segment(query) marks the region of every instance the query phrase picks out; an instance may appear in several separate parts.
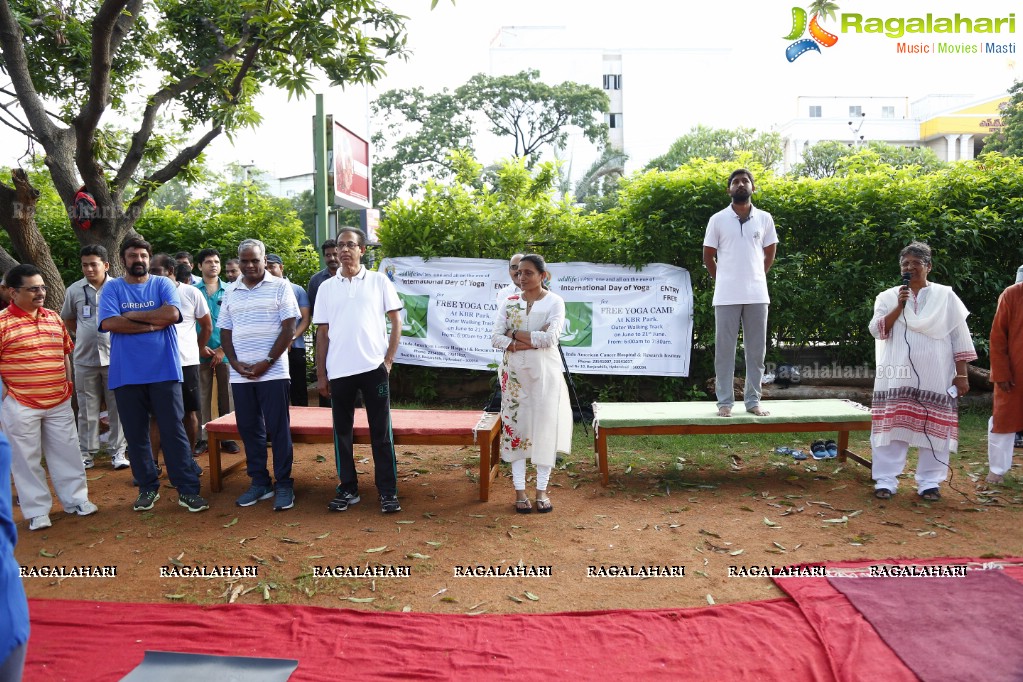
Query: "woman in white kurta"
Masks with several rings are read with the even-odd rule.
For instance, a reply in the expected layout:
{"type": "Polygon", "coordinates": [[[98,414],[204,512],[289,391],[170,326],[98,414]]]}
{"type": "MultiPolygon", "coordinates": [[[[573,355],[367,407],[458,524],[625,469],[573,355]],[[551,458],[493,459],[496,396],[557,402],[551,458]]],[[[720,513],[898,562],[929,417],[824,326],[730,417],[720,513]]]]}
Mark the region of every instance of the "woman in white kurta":
{"type": "Polygon", "coordinates": [[[536,491],[536,506],[539,513],[551,512],[552,506],[546,492],[548,480],[558,452],[567,453],[571,450],[572,416],[558,345],[565,316],[564,300],[542,287],[546,264],[541,256],[533,254],[522,257],[518,269],[520,293],[509,296],[498,304],[492,339],[493,347],[504,351],[499,368],[502,392],[502,459],[511,463],[513,482],[516,492],[516,512],[529,513],[533,508],[525,492],[526,460],[530,459],[537,468],[536,491]]]}
{"type": "Polygon", "coordinates": [[[900,267],[904,276],[909,275],[908,286],[897,286],[882,292],[876,298],[869,331],[877,340],[877,366],[872,405],[872,474],[875,481],[875,497],[888,500],[895,492],[898,484],[897,476],[904,470],[909,446],[918,446],[918,463],[915,477],[919,496],[928,502],[940,499],[939,488],[947,473],[949,453],[957,450],[958,434],[957,400],[948,392],[954,386],[959,397],[969,392],[966,364],[977,357],[966,322],[969,311],[950,287],[927,281],[931,267],[931,250],[925,243],[913,242],[900,252],[900,267]]]}

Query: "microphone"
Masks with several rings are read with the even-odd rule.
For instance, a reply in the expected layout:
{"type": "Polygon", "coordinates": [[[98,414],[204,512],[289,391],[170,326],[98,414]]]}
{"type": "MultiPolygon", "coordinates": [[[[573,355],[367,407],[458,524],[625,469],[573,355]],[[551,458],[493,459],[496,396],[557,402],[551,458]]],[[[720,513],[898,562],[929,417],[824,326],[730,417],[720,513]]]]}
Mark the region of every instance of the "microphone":
{"type": "MultiPolygon", "coordinates": [[[[909,272],[902,272],[902,287],[908,287],[910,282],[912,278],[912,274],[909,272]]],[[[903,300],[901,303],[901,307],[905,307],[907,301],[903,300]]]]}

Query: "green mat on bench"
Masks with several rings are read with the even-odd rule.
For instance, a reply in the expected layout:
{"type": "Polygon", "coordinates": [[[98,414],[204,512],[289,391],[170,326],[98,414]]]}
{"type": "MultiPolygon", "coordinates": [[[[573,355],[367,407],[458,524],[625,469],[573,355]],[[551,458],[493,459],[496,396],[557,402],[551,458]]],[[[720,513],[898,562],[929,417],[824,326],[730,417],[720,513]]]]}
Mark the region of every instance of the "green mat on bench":
{"type": "Polygon", "coordinates": [[[733,416],[729,418],[718,417],[716,402],[704,402],[594,403],[594,426],[599,428],[689,424],[694,425],[760,424],[779,423],[838,422],[858,421],[871,422],[870,409],[852,401],[833,399],[816,400],[793,400],[763,401],[760,405],[771,413],[767,417],[757,417],[746,412],[744,406],[739,404],[733,407],[733,416]]]}

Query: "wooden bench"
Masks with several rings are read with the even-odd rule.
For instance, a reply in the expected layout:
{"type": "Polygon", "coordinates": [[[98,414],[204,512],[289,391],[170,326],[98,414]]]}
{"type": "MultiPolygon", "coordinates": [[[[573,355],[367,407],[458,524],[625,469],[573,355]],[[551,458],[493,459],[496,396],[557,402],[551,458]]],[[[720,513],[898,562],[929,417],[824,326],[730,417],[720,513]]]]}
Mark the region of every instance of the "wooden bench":
{"type": "MultiPolygon", "coordinates": [[[[479,497],[481,501],[488,501],[490,484],[497,474],[500,456],[500,418],[497,414],[458,410],[391,410],[393,440],[395,445],[478,445],[480,450],[479,497]]],[[[222,469],[221,440],[241,439],[234,412],[207,423],[206,428],[208,434],[211,488],[215,493],[223,489],[223,478],[246,463],[244,454],[239,455],[239,460],[222,469]]],[[[332,415],[330,408],[310,407],[290,407],[290,414],[292,439],[297,443],[334,443],[332,415]]],[[[367,444],[371,443],[365,409],[357,409],[355,413],[354,444],[367,444]]]]}
{"type": "Polygon", "coordinates": [[[607,486],[609,481],[607,436],[638,435],[733,434],[738,433],[838,432],[839,461],[849,458],[869,468],[870,461],[849,450],[849,432],[854,431],[869,431],[871,427],[871,409],[852,401],[829,399],[825,400],[787,400],[763,401],[762,406],[771,413],[766,417],[757,417],[746,412],[742,405],[736,405],[730,418],[718,417],[716,404],[712,402],[594,403],[594,448],[603,486],[607,486]]]}

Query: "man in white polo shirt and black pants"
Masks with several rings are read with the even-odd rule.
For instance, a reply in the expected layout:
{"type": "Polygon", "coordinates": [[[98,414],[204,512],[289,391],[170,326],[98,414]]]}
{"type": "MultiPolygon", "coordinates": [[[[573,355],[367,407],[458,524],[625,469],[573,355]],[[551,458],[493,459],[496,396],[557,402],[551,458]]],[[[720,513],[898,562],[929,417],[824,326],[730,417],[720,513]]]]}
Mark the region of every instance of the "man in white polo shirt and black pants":
{"type": "Polygon", "coordinates": [[[337,238],[337,247],[341,265],[336,275],[323,282],[318,291],[312,321],[318,326],[316,341],[318,388],[322,396],[331,398],[335,437],[335,457],[340,483],[328,508],[333,511],[345,511],[360,500],[353,448],[353,427],[356,392],[361,389],[369,423],[376,484],[383,514],[401,511],[396,488],[396,463],[391,432],[389,401],[389,374],[400,340],[402,327],[399,312],[403,306],[392,283],[385,275],[368,270],[360,264],[365,248],[365,234],[360,230],[346,227],[337,238]],[[388,319],[391,326],[389,335],[385,327],[388,319]]]}
{"type": "Polygon", "coordinates": [[[224,299],[217,324],[221,331],[221,343],[231,368],[231,382],[237,425],[245,447],[248,474],[252,480],[251,487],[235,502],[244,508],[274,496],[274,511],[290,509],[294,504],[292,471],[293,455],[289,410],[290,378],[287,361],[277,361],[288,351],[294,335],[295,319],[301,315],[296,299],[289,282],[266,271],[266,248],[260,240],[248,239],[239,244],[239,257],[242,274],[229,296],[224,299]],[[272,441],[275,487],[267,469],[267,437],[272,441]]]}

